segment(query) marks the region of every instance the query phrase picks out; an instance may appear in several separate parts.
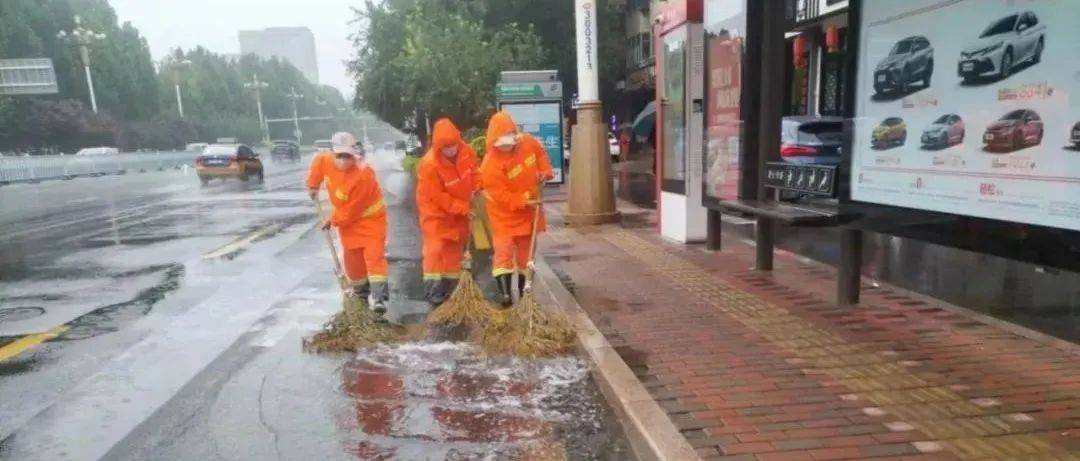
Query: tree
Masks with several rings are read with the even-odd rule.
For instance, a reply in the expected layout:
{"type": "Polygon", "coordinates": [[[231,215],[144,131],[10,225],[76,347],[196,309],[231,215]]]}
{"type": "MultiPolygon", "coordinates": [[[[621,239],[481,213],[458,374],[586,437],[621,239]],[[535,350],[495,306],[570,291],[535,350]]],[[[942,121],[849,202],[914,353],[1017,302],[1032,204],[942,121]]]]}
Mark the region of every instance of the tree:
{"type": "Polygon", "coordinates": [[[546,57],[539,38],[529,25],[510,23],[491,28],[483,22],[484,8],[476,2],[436,0],[389,0],[381,5],[368,1],[365,11],[357,11],[358,21],[367,27],[353,38],[358,49],[356,60],[350,61],[350,69],[357,78],[357,103],[397,127],[417,133],[425,141],[428,121],[441,116],[448,116],[464,127],[482,125],[494,104],[492,95],[500,71],[529,69],[540,65],[546,57]]]}

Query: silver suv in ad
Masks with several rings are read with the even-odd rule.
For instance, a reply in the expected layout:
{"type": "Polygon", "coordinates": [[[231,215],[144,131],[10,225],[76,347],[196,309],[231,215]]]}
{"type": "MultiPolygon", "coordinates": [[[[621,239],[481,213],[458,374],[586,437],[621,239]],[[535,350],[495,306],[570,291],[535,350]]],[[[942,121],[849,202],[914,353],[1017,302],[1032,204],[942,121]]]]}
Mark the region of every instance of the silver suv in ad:
{"type": "Polygon", "coordinates": [[[1045,25],[1041,24],[1035,14],[1029,11],[1025,11],[996,20],[982,32],[977,40],[967,47],[961,54],[958,69],[959,76],[966,82],[982,77],[996,76],[1003,79],[1010,75],[1018,64],[1029,62],[1034,65],[1040,62],[1045,45],[1045,25]]]}
{"type": "Polygon", "coordinates": [[[923,89],[930,86],[934,65],[934,57],[933,48],[927,38],[922,36],[912,36],[896,42],[888,56],[877,65],[874,75],[874,89],[877,94],[881,94],[891,90],[896,90],[905,94],[910,93],[910,84],[921,81],[923,89]]]}

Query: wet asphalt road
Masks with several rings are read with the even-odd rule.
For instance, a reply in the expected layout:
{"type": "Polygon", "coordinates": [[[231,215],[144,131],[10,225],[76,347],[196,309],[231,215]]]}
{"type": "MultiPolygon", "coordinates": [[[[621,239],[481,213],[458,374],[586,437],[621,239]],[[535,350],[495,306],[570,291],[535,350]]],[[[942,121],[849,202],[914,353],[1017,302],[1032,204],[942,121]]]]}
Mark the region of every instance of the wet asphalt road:
{"type": "MultiPolygon", "coordinates": [[[[0,355],[50,330],[59,336],[22,350],[0,366],[0,459],[469,459],[468,454],[502,452],[502,459],[518,459],[522,448],[554,438],[575,459],[626,459],[625,449],[581,362],[575,359],[545,364],[527,373],[516,363],[490,369],[461,347],[436,344],[405,353],[383,351],[380,358],[303,355],[299,343],[341,307],[325,241],[313,229],[315,214],[301,187],[307,157],[301,165],[269,165],[265,184],[215,183],[202,189],[192,172],[171,171],[0,188],[0,355]],[[408,386],[395,402],[355,387],[374,374],[408,386]],[[514,378],[534,392],[507,394],[500,384],[514,378]],[[446,384],[464,380],[471,395],[445,395],[446,384]],[[493,402],[514,411],[509,415],[490,409],[493,402]],[[428,414],[419,420],[402,416],[428,414]]],[[[413,181],[400,167],[400,154],[378,151],[368,158],[378,172],[390,212],[391,321],[413,322],[424,316],[413,181]]]]}

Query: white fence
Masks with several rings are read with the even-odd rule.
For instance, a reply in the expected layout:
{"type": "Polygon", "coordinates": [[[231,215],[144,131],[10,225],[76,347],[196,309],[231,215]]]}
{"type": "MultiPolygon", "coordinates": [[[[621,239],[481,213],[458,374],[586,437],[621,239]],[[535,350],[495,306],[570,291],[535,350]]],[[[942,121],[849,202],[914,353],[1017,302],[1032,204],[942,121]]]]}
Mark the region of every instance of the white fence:
{"type": "Polygon", "coordinates": [[[133,172],[141,172],[180,168],[184,165],[192,165],[194,160],[198,156],[198,152],[160,152],[156,153],[140,153],[93,156],[40,156],[18,157],[0,157],[0,183],[32,182],[55,179],[68,179],[81,176],[95,176],[133,172]]]}

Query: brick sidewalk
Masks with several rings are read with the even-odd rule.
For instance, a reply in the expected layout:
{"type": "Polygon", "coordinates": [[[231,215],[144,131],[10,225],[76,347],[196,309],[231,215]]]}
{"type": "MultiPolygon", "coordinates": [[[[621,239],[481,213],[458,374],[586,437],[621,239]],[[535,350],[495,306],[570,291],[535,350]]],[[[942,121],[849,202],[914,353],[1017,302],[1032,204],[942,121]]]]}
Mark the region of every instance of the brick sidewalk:
{"type": "MultiPolygon", "coordinates": [[[[1019,459],[1080,460],[1080,358],[1075,349],[1032,339],[963,311],[907,296],[883,287],[864,289],[862,306],[840,309],[828,301],[835,281],[833,269],[780,254],[773,273],[752,272],[753,248],[728,240],[723,253],[707,253],[699,247],[664,243],[652,225],[652,211],[628,209],[622,224],[579,229],[555,228],[541,240],[541,253],[703,459],[743,460],[938,459],[1019,459]]],[[[548,207],[555,223],[564,205],[557,200],[548,207]]]]}

